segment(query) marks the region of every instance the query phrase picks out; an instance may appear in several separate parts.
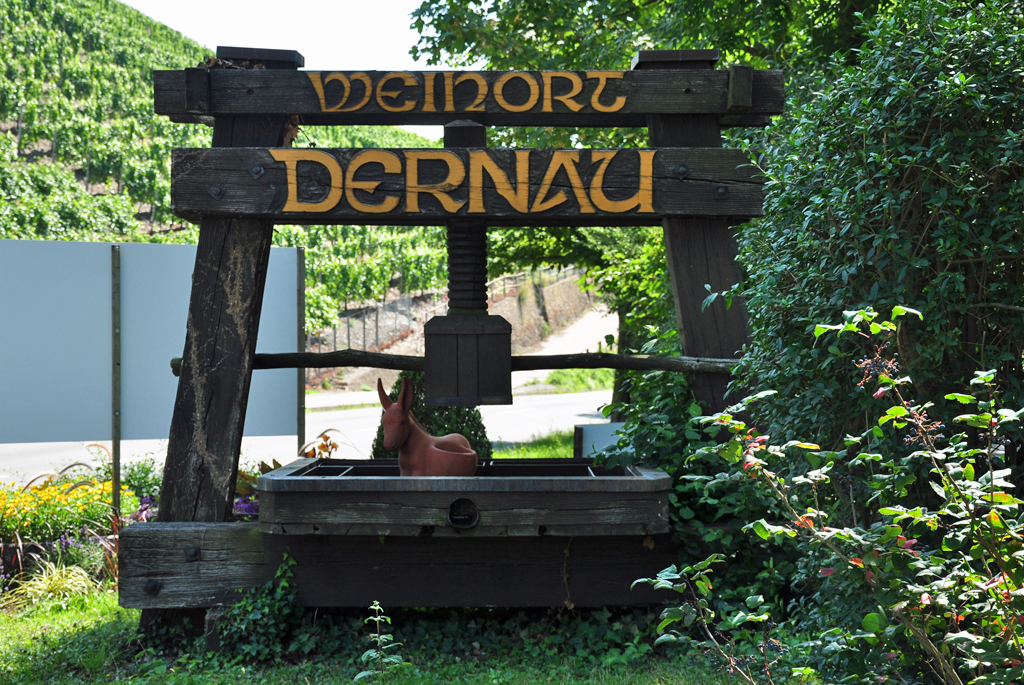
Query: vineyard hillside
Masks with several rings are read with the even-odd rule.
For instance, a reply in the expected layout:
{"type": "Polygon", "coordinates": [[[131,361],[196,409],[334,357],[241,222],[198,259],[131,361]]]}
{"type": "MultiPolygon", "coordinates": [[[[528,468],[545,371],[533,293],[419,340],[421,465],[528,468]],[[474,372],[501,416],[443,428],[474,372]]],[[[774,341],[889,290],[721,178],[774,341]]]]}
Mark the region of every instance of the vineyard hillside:
{"type": "MultiPolygon", "coordinates": [[[[38,239],[116,241],[195,242],[198,230],[170,213],[170,151],[176,147],[209,147],[212,129],[204,126],[176,124],[153,114],[152,71],[197,65],[214,52],[116,0],[0,0],[0,239],[38,239]]],[[[339,227],[278,227],[276,244],[306,247],[310,325],[325,324],[344,302],[382,298],[390,285],[410,290],[424,290],[444,284],[444,229],[339,227]]],[[[295,145],[326,147],[435,147],[439,144],[395,127],[302,127],[295,145]]]]}

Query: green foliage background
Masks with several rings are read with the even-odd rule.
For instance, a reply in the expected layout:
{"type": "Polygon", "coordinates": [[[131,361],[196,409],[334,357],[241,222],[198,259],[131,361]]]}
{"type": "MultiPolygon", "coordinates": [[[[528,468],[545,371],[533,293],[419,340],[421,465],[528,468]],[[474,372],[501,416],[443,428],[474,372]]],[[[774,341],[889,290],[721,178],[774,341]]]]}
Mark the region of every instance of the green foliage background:
{"type": "MultiPolygon", "coordinates": [[[[198,229],[177,219],[170,211],[170,150],[175,147],[209,147],[211,134],[206,126],[177,124],[153,113],[152,72],[156,69],[177,69],[197,65],[212,52],[116,0],[0,0],[0,239],[43,239],[195,243],[198,229]]],[[[309,331],[329,325],[344,303],[381,299],[391,286],[407,292],[440,288],[446,279],[442,228],[278,227],[276,245],[305,247],[308,294],[307,325],[309,331]]],[[[397,127],[302,127],[296,146],[339,147],[435,147],[439,144],[397,127]]]]}
{"type": "Polygon", "coordinates": [[[1003,397],[1012,407],[1022,399],[1021,359],[1024,352],[1024,227],[1019,219],[1024,211],[1024,105],[1021,13],[1010,4],[996,3],[967,8],[954,3],[935,1],[906,3],[874,22],[855,66],[833,68],[814,99],[792,106],[769,136],[764,158],[769,181],[765,218],[738,231],[748,286],[745,291],[753,338],[742,362],[740,380],[749,386],[779,390],[758,415],[779,439],[810,435],[831,446],[864,429],[869,398],[848,370],[866,351],[863,339],[848,335],[831,345],[815,344],[810,336],[816,323],[841,319],[842,311],[870,305],[884,311],[899,303],[925,313],[924,323],[903,322],[895,344],[903,372],[911,375],[920,398],[943,404],[943,396],[969,381],[974,370],[998,367],[1003,397]]]}

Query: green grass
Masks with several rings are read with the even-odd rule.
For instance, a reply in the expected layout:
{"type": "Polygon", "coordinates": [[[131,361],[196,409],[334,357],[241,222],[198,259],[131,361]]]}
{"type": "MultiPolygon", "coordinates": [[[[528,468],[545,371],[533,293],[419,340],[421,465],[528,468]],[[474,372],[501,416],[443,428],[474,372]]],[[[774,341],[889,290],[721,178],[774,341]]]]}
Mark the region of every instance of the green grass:
{"type": "MultiPolygon", "coordinates": [[[[350,654],[296,663],[255,666],[202,657],[196,653],[176,658],[157,655],[151,650],[144,650],[134,638],[140,612],[118,608],[113,592],[100,592],[61,604],[47,603],[25,612],[0,614],[0,684],[13,685],[48,683],[59,685],[104,683],[226,685],[252,684],[348,684],[360,669],[350,654]]],[[[391,675],[386,682],[392,685],[436,684],[441,685],[532,685],[550,683],[573,685],[721,685],[727,678],[690,663],[685,657],[658,657],[627,666],[604,668],[584,667],[567,659],[539,658],[524,663],[506,659],[480,659],[468,657],[459,662],[434,663],[430,659],[402,652],[413,664],[391,675]]]]}
{"type": "Polygon", "coordinates": [[[559,369],[551,372],[545,382],[557,388],[559,392],[568,393],[612,389],[614,380],[614,370],[605,368],[595,369],[559,369]]]}
{"type": "Polygon", "coordinates": [[[497,459],[504,459],[571,458],[573,454],[573,433],[569,431],[553,433],[541,438],[537,438],[527,443],[520,443],[498,442],[494,443],[493,457],[497,459]]]}

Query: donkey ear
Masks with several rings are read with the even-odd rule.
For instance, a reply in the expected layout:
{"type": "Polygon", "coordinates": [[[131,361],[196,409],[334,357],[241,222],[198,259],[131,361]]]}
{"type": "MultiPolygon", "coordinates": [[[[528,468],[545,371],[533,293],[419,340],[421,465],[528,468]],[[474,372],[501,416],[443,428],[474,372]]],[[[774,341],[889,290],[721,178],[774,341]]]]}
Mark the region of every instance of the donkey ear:
{"type": "Polygon", "coordinates": [[[407,413],[411,407],[414,397],[414,390],[411,380],[407,377],[403,377],[403,385],[398,400],[403,413],[407,413]]]}
{"type": "Polygon", "coordinates": [[[379,397],[381,404],[385,410],[389,409],[393,403],[391,399],[384,390],[382,380],[378,378],[377,388],[379,397]]]}

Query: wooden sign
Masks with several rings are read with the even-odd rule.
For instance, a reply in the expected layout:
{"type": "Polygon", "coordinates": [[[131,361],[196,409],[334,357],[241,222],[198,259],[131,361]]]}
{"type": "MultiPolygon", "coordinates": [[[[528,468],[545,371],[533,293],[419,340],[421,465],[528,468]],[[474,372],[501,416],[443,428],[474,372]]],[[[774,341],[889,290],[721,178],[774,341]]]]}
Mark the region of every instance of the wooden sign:
{"type": "Polygon", "coordinates": [[[589,150],[573,149],[300,149],[219,148],[174,150],[172,166],[172,207],[178,215],[190,220],[213,215],[270,219],[278,223],[346,223],[368,225],[433,225],[455,218],[481,219],[496,226],[562,225],[653,225],[668,216],[717,216],[746,218],[763,214],[763,189],[756,170],[740,150],[713,148],[682,148],[589,150]]]}
{"type": "Polygon", "coordinates": [[[297,114],[308,125],[348,124],[353,125],[446,124],[456,119],[469,119],[487,125],[598,126],[646,126],[647,114],[718,114],[729,118],[725,125],[764,126],[770,115],[782,114],[784,102],[783,72],[735,66],[729,70],[646,71],[488,71],[402,72],[362,71],[288,71],[237,69],[154,71],[155,112],[183,121],[196,115],[297,114]]]}

